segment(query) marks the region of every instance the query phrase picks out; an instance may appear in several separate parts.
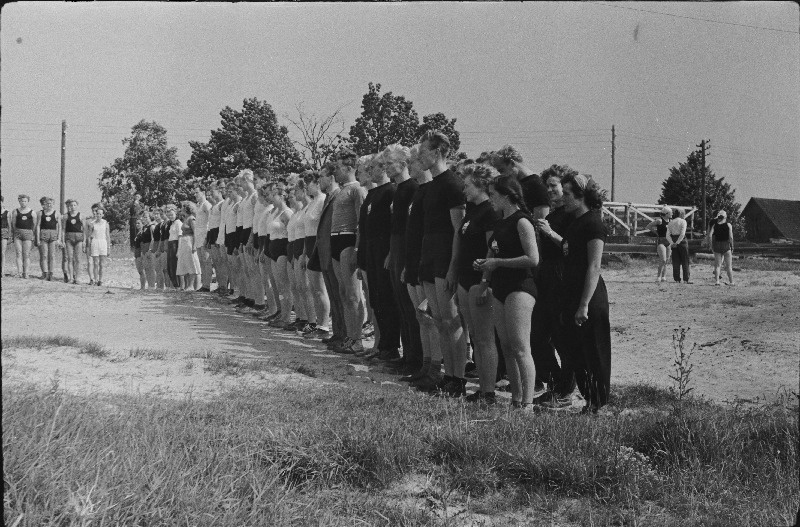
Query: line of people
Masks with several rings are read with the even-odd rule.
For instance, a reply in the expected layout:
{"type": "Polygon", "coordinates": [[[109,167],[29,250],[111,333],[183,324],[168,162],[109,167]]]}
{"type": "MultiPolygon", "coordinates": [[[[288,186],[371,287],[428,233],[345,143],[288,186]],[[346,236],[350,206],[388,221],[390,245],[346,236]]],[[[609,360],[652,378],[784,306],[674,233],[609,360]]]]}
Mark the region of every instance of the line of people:
{"type": "Polygon", "coordinates": [[[236,177],[196,191],[196,204],[184,204],[184,222],[177,228],[174,208],[159,209],[140,220],[136,236],[143,287],[163,275],[179,286],[210,292],[214,275],[218,285],[216,293],[272,326],[319,340],[338,353],[381,362],[418,390],[492,404],[499,376],[507,376],[514,407],[595,412],[609,401],[611,353],[607,292],[599,269],[607,230],[600,217],[601,193],[592,178],[553,166],[540,176],[525,166],[519,153],[511,146],[453,165],[448,159],[450,144],[446,135],[430,131],[413,148],[392,144],[381,152],[361,157],[346,148],[319,170],[281,178],[263,170],[244,170],[236,177]],[[471,350],[480,389],[466,396],[466,367],[471,350]],[[365,331],[374,327],[375,345],[364,347],[365,331]]]}
{"type": "Polygon", "coordinates": [[[39,250],[39,262],[43,280],[52,281],[55,270],[55,256],[58,249],[62,249],[62,269],[64,282],[77,284],[81,268],[80,257],[82,253],[86,255],[90,285],[101,285],[110,247],[110,230],[108,221],[104,219],[105,208],[99,203],[92,205],[92,216],[86,219],[81,217],[76,199],[69,199],[65,203],[68,212],[62,215],[54,207],[55,199],[43,196],[40,201],[42,208],[39,212],[29,207],[30,199],[28,195],[22,194],[18,196],[19,207],[11,211],[6,210],[1,195],[2,209],[0,216],[2,227],[1,266],[5,270],[5,254],[8,242],[12,241],[15,246],[17,277],[27,278],[30,273],[30,252],[34,246],[39,250]]]}

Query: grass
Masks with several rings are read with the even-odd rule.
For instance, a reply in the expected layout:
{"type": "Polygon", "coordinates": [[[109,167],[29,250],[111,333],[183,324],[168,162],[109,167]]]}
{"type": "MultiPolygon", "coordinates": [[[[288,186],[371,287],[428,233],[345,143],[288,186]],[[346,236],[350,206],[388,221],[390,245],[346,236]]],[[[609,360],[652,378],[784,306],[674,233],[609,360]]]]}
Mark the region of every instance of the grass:
{"type": "Polygon", "coordinates": [[[148,348],[143,348],[137,347],[129,350],[129,358],[138,358],[146,360],[166,360],[168,353],[166,350],[160,349],[160,350],[148,348]]]}
{"type": "Polygon", "coordinates": [[[204,371],[208,373],[217,374],[223,374],[235,376],[240,376],[248,372],[258,372],[263,371],[272,372],[277,369],[273,364],[266,360],[261,359],[257,360],[249,360],[234,356],[226,352],[216,353],[208,352],[201,357],[204,361],[204,371]]]}
{"type": "Polygon", "coordinates": [[[97,343],[84,341],[70,336],[44,336],[40,337],[28,336],[21,336],[17,337],[2,337],[2,349],[26,348],[39,350],[47,348],[58,347],[68,347],[77,348],[80,353],[100,358],[108,357],[109,353],[108,349],[97,343]]]}
{"type": "MultiPolygon", "coordinates": [[[[327,385],[313,388],[241,389],[209,401],[114,396],[114,412],[99,401],[58,391],[3,387],[4,522],[10,525],[24,514],[20,525],[276,525],[379,525],[420,526],[459,525],[457,517],[447,519],[443,506],[474,504],[469,512],[503,516],[530,510],[543,519],[554,513],[581,525],[789,525],[793,521],[798,493],[798,410],[781,405],[751,409],[716,405],[694,398],[684,402],[682,414],[645,412],[599,418],[556,415],[518,415],[503,407],[485,409],[407,392],[357,391],[346,387],[327,385]],[[395,489],[410,478],[422,481],[415,501],[402,500],[395,489]]],[[[672,408],[673,394],[645,385],[614,389],[614,406],[672,408]]]]}

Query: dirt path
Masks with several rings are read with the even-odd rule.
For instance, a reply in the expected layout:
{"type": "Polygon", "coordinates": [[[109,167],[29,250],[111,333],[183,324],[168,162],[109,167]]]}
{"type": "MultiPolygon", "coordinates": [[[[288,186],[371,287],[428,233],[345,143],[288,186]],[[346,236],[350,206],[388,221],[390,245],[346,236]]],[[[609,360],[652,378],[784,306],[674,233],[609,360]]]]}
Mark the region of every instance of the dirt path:
{"type": "MultiPolygon", "coordinates": [[[[115,260],[107,287],[73,286],[64,283],[2,278],[2,337],[66,335],[101,344],[111,351],[110,357],[98,359],[68,348],[4,352],[2,359],[3,381],[29,381],[45,385],[57,379],[61,386],[87,392],[152,392],[168,395],[192,394],[203,397],[242,383],[333,382],[380,384],[392,389],[404,389],[380,366],[328,352],[322,345],[267,327],[252,317],[239,314],[212,295],[142,292],[134,290],[132,261],[115,260]],[[265,359],[273,368],[236,377],[206,373],[209,355],[220,357],[223,352],[242,359],[265,359]],[[151,359],[130,357],[132,349],[151,359]]],[[[610,296],[613,352],[612,383],[623,384],[642,382],[665,387],[672,385],[672,330],[678,326],[691,327],[687,344],[698,343],[691,361],[694,365],[692,377],[696,393],[718,401],[770,399],[782,391],[797,391],[800,365],[800,276],[791,272],[746,271],[738,274],[738,288],[710,286],[710,266],[694,266],[696,285],[658,284],[651,281],[652,270],[639,266],[621,270],[603,270],[610,296]]]]}

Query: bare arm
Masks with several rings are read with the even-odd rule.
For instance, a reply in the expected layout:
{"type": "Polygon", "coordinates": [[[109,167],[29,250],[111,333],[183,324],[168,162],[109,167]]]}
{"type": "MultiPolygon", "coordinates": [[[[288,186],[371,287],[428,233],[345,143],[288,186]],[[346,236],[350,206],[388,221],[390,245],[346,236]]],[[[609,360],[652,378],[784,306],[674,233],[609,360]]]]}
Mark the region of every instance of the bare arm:
{"type": "Polygon", "coordinates": [[[600,275],[601,264],[604,242],[600,239],[594,239],[589,241],[587,245],[588,253],[588,264],[585,277],[585,282],[578,309],[575,315],[575,324],[580,325],[588,319],[588,306],[597,286],[600,275]]]}
{"type": "Polygon", "coordinates": [[[518,257],[498,260],[498,267],[511,268],[527,268],[539,266],[539,256],[538,247],[536,243],[535,231],[532,224],[526,219],[521,219],[517,224],[517,230],[525,254],[518,257]]]}
{"type": "Polygon", "coordinates": [[[546,205],[538,206],[533,208],[532,215],[534,219],[545,219],[550,212],[550,207],[546,205]]]}

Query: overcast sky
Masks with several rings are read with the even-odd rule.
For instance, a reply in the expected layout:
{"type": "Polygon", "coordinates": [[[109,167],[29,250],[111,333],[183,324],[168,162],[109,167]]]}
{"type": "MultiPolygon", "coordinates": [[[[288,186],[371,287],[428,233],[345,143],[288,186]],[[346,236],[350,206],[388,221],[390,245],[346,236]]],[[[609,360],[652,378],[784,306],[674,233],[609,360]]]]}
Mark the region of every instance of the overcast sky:
{"type": "Polygon", "coordinates": [[[300,102],[308,112],[326,115],[341,107],[346,129],[353,123],[370,80],[412,101],[420,116],[439,111],[456,118],[464,149],[471,157],[507,143],[517,145],[530,167],[539,170],[556,162],[593,175],[606,189],[611,187],[611,125],[617,130],[616,201],[655,203],[666,175],[704,138],[711,139],[710,169],[732,184],[742,205],[752,196],[800,200],[800,16],[794,2],[688,3],[417,3],[369,4],[27,3],[4,4],[0,21],[2,108],[2,190],[8,208],[15,206],[18,192],[59,197],[60,121],[68,120],[66,167],[68,197],[77,197],[85,208],[100,197],[96,182],[102,168],[124,153],[121,141],[141,118],[162,123],[184,166],[190,155],[189,140],[206,141],[219,123],[219,111],[226,105],[240,109],[243,99],[254,96],[271,104],[283,123],[300,102]]]}

